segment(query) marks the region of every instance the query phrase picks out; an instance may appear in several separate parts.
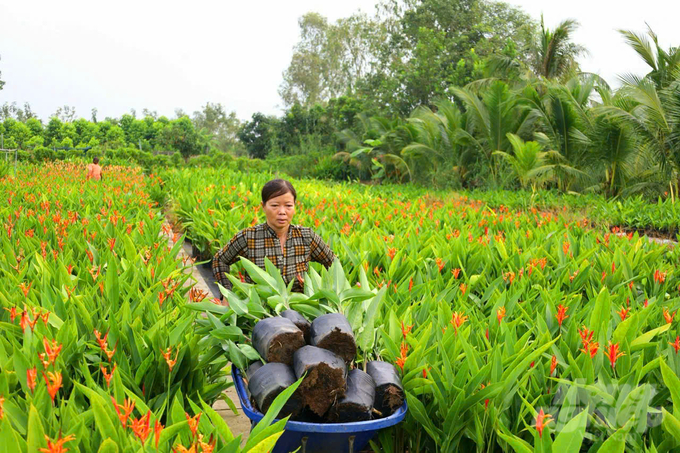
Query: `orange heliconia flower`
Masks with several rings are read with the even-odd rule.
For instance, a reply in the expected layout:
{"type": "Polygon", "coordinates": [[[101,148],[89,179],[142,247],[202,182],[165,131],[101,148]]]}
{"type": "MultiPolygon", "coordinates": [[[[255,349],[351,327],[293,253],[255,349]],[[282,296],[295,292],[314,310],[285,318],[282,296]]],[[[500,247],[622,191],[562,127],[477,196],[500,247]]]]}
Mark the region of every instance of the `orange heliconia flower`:
{"type": "Polygon", "coordinates": [[[461,269],[459,268],[455,268],[451,270],[451,272],[456,280],[457,278],[458,280],[459,275],[461,271],[461,269]]]}
{"type": "Polygon", "coordinates": [[[58,344],[56,340],[49,341],[46,337],[43,337],[43,342],[45,353],[49,360],[49,364],[55,364],[56,360],[62,349],[63,345],[58,344]]]}
{"type": "Polygon", "coordinates": [[[542,434],[544,429],[552,420],[552,415],[545,414],[542,408],[537,415],[535,422],[535,427],[539,434],[542,439],[542,434]]]}
{"type": "Polygon", "coordinates": [[[407,326],[405,326],[403,320],[401,323],[401,329],[404,340],[406,337],[411,331],[413,327],[413,325],[407,326]]]}
{"type": "Polygon", "coordinates": [[[555,371],[556,368],[558,363],[557,360],[557,358],[554,354],[551,359],[550,373],[551,377],[555,371]]]}
{"type": "Polygon", "coordinates": [[[23,282],[19,284],[19,288],[21,289],[23,293],[25,298],[27,298],[28,294],[33,282],[31,282],[27,285],[23,282]]]}
{"type": "Polygon", "coordinates": [[[665,282],[666,276],[667,276],[667,272],[661,272],[657,269],[654,274],[654,281],[660,284],[665,282]]]}
{"type": "Polygon", "coordinates": [[[445,263],[441,258],[437,257],[435,261],[440,273],[443,269],[445,265],[445,263]]]}
{"type": "Polygon", "coordinates": [[[615,368],[615,364],[619,357],[620,357],[626,354],[623,352],[619,352],[619,344],[617,343],[612,344],[611,340],[608,343],[606,355],[611,364],[612,368],[615,368]]]}
{"type": "Polygon", "coordinates": [[[42,453],[65,453],[70,450],[63,448],[63,445],[67,442],[72,441],[76,439],[75,435],[69,435],[63,438],[60,438],[54,441],[53,441],[45,434],[45,438],[47,442],[48,448],[41,448],[38,450],[42,453]]]}
{"type": "Polygon", "coordinates": [[[46,327],[47,327],[49,320],[50,311],[46,311],[40,315],[40,317],[42,320],[45,326],[46,327]]]}
{"type": "Polygon", "coordinates": [[[630,311],[630,309],[627,309],[622,306],[621,307],[620,311],[619,311],[616,313],[620,315],[621,321],[624,321],[628,315],[628,314],[630,311]]]}
{"type": "Polygon", "coordinates": [[[463,312],[457,313],[459,312],[454,312],[452,316],[452,318],[450,322],[454,327],[454,331],[457,335],[457,330],[462,324],[468,320],[468,319],[467,315],[466,317],[463,312]]]}
{"type": "Polygon", "coordinates": [[[594,331],[592,331],[588,330],[585,326],[582,326],[582,329],[579,329],[578,332],[581,338],[584,347],[585,347],[589,344],[592,339],[594,334],[594,331]]]}
{"type": "Polygon", "coordinates": [[[10,314],[10,319],[12,324],[17,316],[17,314],[16,307],[8,308],[5,307],[4,309],[8,311],[10,314]]]}
{"type": "Polygon", "coordinates": [[[673,343],[669,342],[670,345],[675,349],[675,353],[678,354],[678,352],[680,349],[680,336],[676,336],[675,342],[673,343]]]}
{"type": "Polygon", "coordinates": [[[561,327],[564,320],[570,316],[566,314],[566,310],[567,311],[569,307],[566,307],[561,304],[557,306],[558,310],[558,311],[555,317],[557,318],[559,327],[561,327]]]}
{"type": "Polygon", "coordinates": [[[127,427],[127,422],[135,406],[135,401],[126,398],[124,401],[124,404],[118,404],[113,396],[111,396],[111,399],[117,414],[124,428],[127,427]]]}
{"type": "Polygon", "coordinates": [[[101,350],[104,351],[108,348],[107,338],[108,336],[108,330],[107,332],[102,339],[100,332],[96,329],[95,328],[94,333],[101,350]]]}
{"type": "Polygon", "coordinates": [[[459,286],[459,289],[463,295],[466,293],[467,289],[467,285],[463,283],[462,282],[459,286]]]}
{"type": "Polygon", "coordinates": [[[185,411],[185,415],[187,419],[188,423],[189,426],[192,433],[193,437],[197,438],[197,431],[200,418],[202,414],[203,413],[199,413],[193,417],[192,417],[187,413],[185,411]]]}
{"type": "Polygon", "coordinates": [[[29,388],[31,392],[33,392],[36,385],[37,375],[37,367],[34,366],[33,368],[29,368],[26,373],[27,377],[27,385],[29,388]]]}
{"type": "Polygon", "coordinates": [[[117,343],[119,342],[116,342],[116,344],[113,349],[113,350],[104,349],[104,353],[108,359],[108,360],[110,363],[117,349],[117,343]]]}
{"type": "Polygon", "coordinates": [[[108,244],[111,252],[112,251],[113,251],[116,242],[116,238],[110,238],[108,240],[108,244]]]}
{"type": "Polygon", "coordinates": [[[397,366],[403,371],[405,363],[407,359],[408,348],[405,343],[402,342],[402,344],[400,350],[400,356],[396,361],[397,366]]]}
{"type": "Polygon", "coordinates": [[[173,452],[176,453],[198,453],[196,444],[192,444],[190,448],[187,448],[180,444],[179,444],[174,447],[173,448],[173,452]]]}
{"type": "Polygon", "coordinates": [[[411,292],[413,285],[413,278],[410,278],[409,283],[409,289],[408,287],[409,292],[411,292]]]}
{"type": "Polygon", "coordinates": [[[157,420],[156,419],[154,426],[154,431],[155,445],[157,450],[160,438],[161,433],[164,428],[164,426],[157,420]]]}
{"type": "Polygon", "coordinates": [[[5,399],[3,396],[0,396],[0,419],[1,421],[4,417],[4,412],[3,407],[5,399]]]}
{"type": "Polygon", "coordinates": [[[146,415],[138,419],[136,418],[131,421],[131,428],[133,432],[140,440],[143,445],[151,432],[150,423],[151,411],[149,410],[146,415]]]}
{"type": "Polygon", "coordinates": [[[390,259],[394,259],[395,254],[396,256],[397,250],[396,248],[388,248],[388,252],[387,253],[390,258],[390,259]]]}
{"type": "Polygon", "coordinates": [[[173,348],[169,347],[165,351],[161,348],[161,352],[169,368],[169,372],[172,372],[172,370],[176,364],[178,356],[179,350],[179,346],[178,344],[176,351],[175,358],[173,361],[171,358],[172,349],[173,348]]]}
{"type": "Polygon", "coordinates": [[[43,376],[48,388],[48,393],[54,403],[54,401],[57,393],[62,386],[62,377],[61,373],[57,372],[53,373],[49,371],[46,376],[43,371],[43,376]],[[49,376],[49,381],[47,380],[49,376]]]}
{"type": "Polygon", "coordinates": [[[203,440],[203,435],[199,433],[198,438],[198,445],[200,445],[201,449],[201,453],[212,453],[214,450],[216,443],[217,439],[215,438],[211,435],[210,441],[206,444],[203,440]]]}
{"type": "Polygon", "coordinates": [[[506,308],[503,306],[497,310],[497,318],[499,325],[500,325],[502,321],[506,314],[506,308]]]}
{"type": "Polygon", "coordinates": [[[669,324],[673,322],[675,314],[677,313],[677,310],[671,314],[669,312],[666,307],[663,310],[663,316],[666,321],[666,323],[670,323],[669,324]]]}
{"type": "Polygon", "coordinates": [[[100,363],[100,368],[103,375],[107,384],[107,389],[108,387],[109,389],[111,380],[116,369],[117,365],[114,363],[113,367],[110,374],[109,374],[107,369],[101,364],[100,363]]]}
{"type": "Polygon", "coordinates": [[[203,291],[195,287],[192,287],[189,292],[189,295],[190,301],[195,303],[200,302],[209,294],[205,291],[203,291]]]}
{"type": "Polygon", "coordinates": [[[599,348],[599,343],[597,342],[589,342],[584,344],[584,348],[580,349],[584,354],[588,354],[592,359],[595,356],[599,348]]]}

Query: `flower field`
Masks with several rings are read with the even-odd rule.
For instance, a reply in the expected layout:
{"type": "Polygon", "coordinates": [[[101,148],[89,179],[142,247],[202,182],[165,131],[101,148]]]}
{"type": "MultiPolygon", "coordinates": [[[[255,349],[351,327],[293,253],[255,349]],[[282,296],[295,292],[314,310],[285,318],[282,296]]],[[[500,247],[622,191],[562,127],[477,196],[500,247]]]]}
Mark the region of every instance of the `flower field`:
{"type": "MultiPolygon", "coordinates": [[[[202,302],[191,307],[210,314],[199,322],[205,334],[216,331],[209,346],[215,355],[226,349],[233,364],[242,368],[254,357],[245,339],[256,320],[291,307],[311,316],[330,311],[344,311],[358,336],[359,362],[380,357],[400,368],[409,406],[407,420],[396,428],[382,431],[372,444],[376,451],[558,451],[670,451],[680,445],[680,348],[676,312],[679,305],[678,252],[638,236],[598,227],[582,210],[521,208],[492,205],[464,196],[426,192],[408,187],[375,187],[346,184],[330,185],[315,181],[294,181],[299,196],[295,223],[314,228],[332,247],[341,261],[327,272],[314,264],[306,278],[305,294],[291,294],[274,271],[259,271],[247,262],[233,268],[234,293],[226,292],[229,308],[202,302]],[[246,269],[256,284],[243,284],[237,276],[246,269]]],[[[207,259],[241,229],[265,220],[258,208],[259,191],[269,175],[210,169],[170,170],[161,174],[173,202],[173,208],[197,250],[207,259]]]]}
{"type": "Polygon", "coordinates": [[[164,218],[155,199],[161,193],[160,179],[126,167],[108,167],[103,182],[85,181],[84,165],[57,163],[38,167],[21,165],[17,179],[6,177],[0,180],[0,208],[2,247],[0,291],[0,330],[0,445],[7,452],[100,452],[177,451],[208,452],[267,451],[281,433],[281,425],[260,424],[243,449],[211,405],[229,385],[225,357],[208,357],[200,352],[204,337],[194,328],[199,312],[187,309],[186,264],[176,257],[181,244],[170,246],[163,232],[164,218]]]}

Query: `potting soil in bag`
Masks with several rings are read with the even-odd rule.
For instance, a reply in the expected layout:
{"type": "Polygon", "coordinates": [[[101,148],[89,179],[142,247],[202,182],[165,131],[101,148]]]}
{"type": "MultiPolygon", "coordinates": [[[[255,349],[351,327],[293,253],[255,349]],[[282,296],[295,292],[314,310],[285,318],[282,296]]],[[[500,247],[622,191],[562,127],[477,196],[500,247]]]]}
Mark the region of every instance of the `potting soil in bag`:
{"type": "Polygon", "coordinates": [[[339,313],[330,313],[316,318],[311,325],[311,333],[310,344],[317,347],[330,350],[342,358],[348,363],[355,359],[356,353],[356,345],[352,328],[345,316],[339,313]]]}
{"type": "Polygon", "coordinates": [[[295,375],[298,379],[306,372],[306,376],[298,388],[298,392],[304,405],[308,407],[318,416],[323,416],[336,400],[343,397],[346,389],[347,367],[344,360],[331,351],[312,346],[304,346],[296,351],[294,355],[294,367],[295,375]]]}
{"type": "Polygon", "coordinates": [[[397,373],[395,367],[390,363],[379,361],[372,361],[367,364],[366,371],[372,377],[375,383],[375,396],[374,407],[385,417],[394,413],[398,408],[402,406],[404,399],[404,393],[400,377],[397,373]]]}
{"type": "Polygon", "coordinates": [[[344,397],[336,402],[329,411],[328,420],[334,423],[340,423],[370,420],[375,396],[375,384],[372,377],[360,369],[354,369],[349,372],[347,380],[347,389],[344,397]]]}
{"type": "Polygon", "coordinates": [[[248,380],[250,380],[251,376],[259,369],[265,365],[260,361],[256,361],[251,364],[248,368],[246,372],[247,381],[248,380]]]}
{"type": "Polygon", "coordinates": [[[294,310],[289,309],[284,311],[280,313],[280,316],[289,319],[303,332],[305,340],[308,344],[310,341],[310,335],[311,325],[309,321],[305,318],[298,312],[294,310]]]}
{"type": "MultiPolygon", "coordinates": [[[[256,406],[263,414],[266,413],[275,398],[284,390],[296,382],[295,375],[291,367],[282,363],[269,363],[262,366],[251,375],[248,384],[248,389],[256,406]]],[[[296,392],[289,399],[279,413],[279,417],[284,417],[292,414],[296,414],[302,409],[301,404],[296,392]]]]}
{"type": "Polygon", "coordinates": [[[304,338],[302,331],[298,328],[288,319],[280,317],[264,318],[256,323],[253,329],[252,336],[252,345],[266,362],[277,362],[289,365],[293,365],[293,353],[306,344],[304,338]]]}

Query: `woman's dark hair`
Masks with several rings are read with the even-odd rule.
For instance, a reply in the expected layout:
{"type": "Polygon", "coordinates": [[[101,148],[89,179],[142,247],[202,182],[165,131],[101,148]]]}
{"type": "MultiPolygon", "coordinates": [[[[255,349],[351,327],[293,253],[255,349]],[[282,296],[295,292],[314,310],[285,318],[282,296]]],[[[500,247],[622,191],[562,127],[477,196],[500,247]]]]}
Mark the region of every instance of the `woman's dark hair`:
{"type": "Polygon", "coordinates": [[[275,179],[268,182],[263,186],[261,194],[263,206],[269,199],[277,197],[290,192],[293,196],[295,202],[296,198],[296,192],[293,186],[289,181],[282,179],[275,179]]]}
{"type": "Polygon", "coordinates": [[[93,159],[93,163],[96,164],[100,163],[99,162],[99,158],[98,157],[94,157],[93,159]]]}

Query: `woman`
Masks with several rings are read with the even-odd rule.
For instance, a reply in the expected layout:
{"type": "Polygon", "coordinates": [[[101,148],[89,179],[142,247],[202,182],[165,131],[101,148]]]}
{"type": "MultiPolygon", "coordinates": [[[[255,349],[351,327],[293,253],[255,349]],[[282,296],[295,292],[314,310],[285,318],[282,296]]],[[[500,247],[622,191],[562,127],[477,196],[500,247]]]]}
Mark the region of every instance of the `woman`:
{"type": "MultiPolygon", "coordinates": [[[[335,254],[311,228],[290,224],[295,213],[296,191],[288,180],[276,179],[266,183],[262,189],[262,208],[266,216],[266,222],[243,230],[237,233],[226,246],[215,255],[212,263],[213,273],[218,283],[227,289],[232,289],[232,283],[227,277],[233,264],[242,256],[253,262],[261,268],[265,270],[265,256],[280,270],[286,284],[294,280],[292,291],[302,293],[304,284],[303,275],[307,270],[310,261],[316,261],[328,268],[335,259],[335,254]]],[[[252,283],[250,277],[246,275],[246,282],[252,283]]]]}
{"type": "Polygon", "coordinates": [[[102,168],[99,164],[99,157],[94,157],[92,163],[87,165],[87,179],[101,180],[102,176],[102,168]]]}

